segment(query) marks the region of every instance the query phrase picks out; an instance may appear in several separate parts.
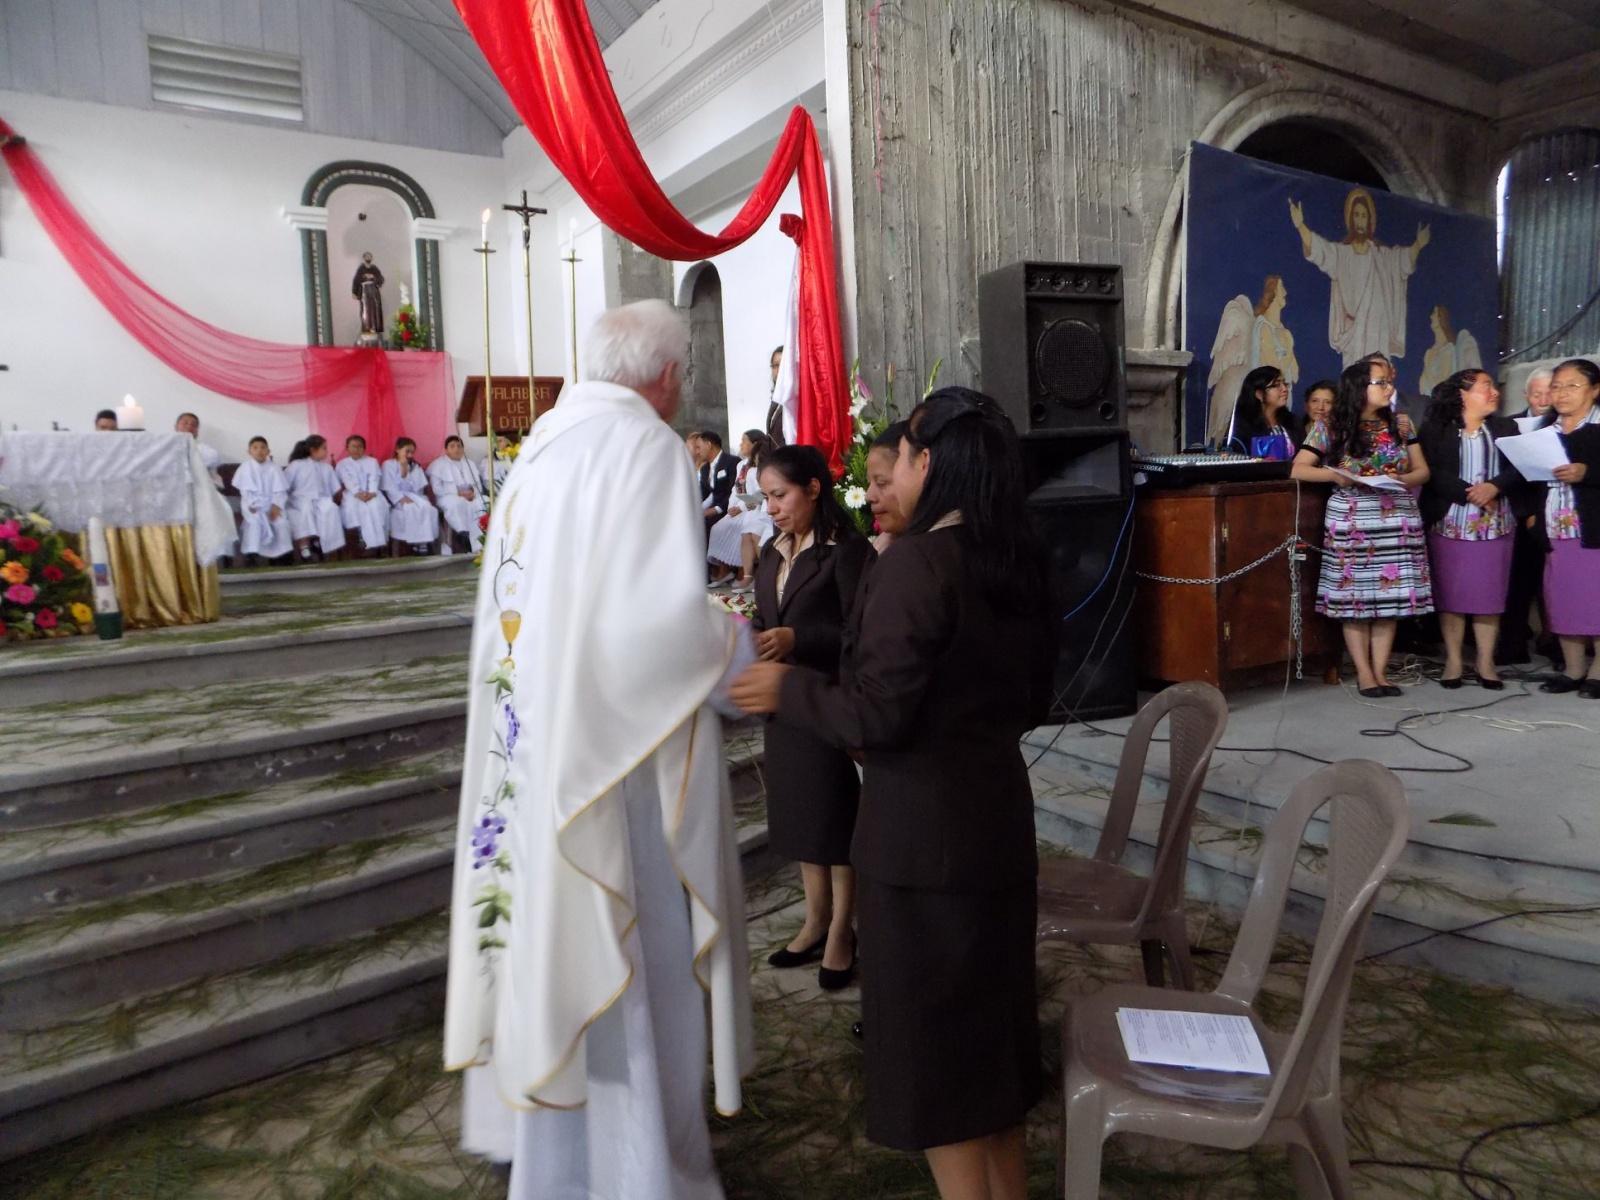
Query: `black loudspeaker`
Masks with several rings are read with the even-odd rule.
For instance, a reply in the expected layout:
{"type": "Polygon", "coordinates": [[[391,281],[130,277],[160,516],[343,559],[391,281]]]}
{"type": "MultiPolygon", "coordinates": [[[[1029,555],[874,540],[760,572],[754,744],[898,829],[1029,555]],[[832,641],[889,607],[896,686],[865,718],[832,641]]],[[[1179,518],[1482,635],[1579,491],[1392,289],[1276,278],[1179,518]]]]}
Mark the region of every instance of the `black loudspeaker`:
{"type": "Polygon", "coordinates": [[[1123,497],[1093,497],[1030,505],[1033,523],[1045,546],[1050,597],[1057,620],[1058,649],[1052,689],[1051,720],[1057,723],[1129,715],[1137,710],[1137,664],[1133,602],[1135,580],[1130,562],[1132,494],[1123,497]]]}
{"type": "Polygon", "coordinates": [[[1025,262],[1012,264],[982,276],[979,282],[980,332],[984,391],[1002,403],[1020,435],[1114,431],[1126,429],[1125,341],[1121,268],[1117,266],[1025,262]]]}

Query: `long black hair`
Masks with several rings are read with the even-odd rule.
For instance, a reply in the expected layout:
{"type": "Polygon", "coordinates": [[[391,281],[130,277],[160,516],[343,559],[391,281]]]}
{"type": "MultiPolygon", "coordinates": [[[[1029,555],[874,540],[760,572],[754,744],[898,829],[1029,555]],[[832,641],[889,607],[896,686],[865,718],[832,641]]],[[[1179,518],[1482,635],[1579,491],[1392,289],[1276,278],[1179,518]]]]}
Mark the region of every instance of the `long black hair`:
{"type": "Polygon", "coordinates": [[[1438,428],[1464,428],[1464,393],[1473,387],[1478,377],[1489,373],[1480,366],[1459,371],[1438,383],[1432,390],[1430,401],[1425,413],[1424,422],[1427,426],[1438,428]]]}
{"type": "Polygon", "coordinates": [[[1037,612],[1045,602],[1044,554],[1028,514],[1019,440],[1013,425],[996,402],[984,394],[962,387],[945,387],[931,393],[909,416],[904,441],[911,452],[930,451],[927,476],[907,533],[913,535],[924,533],[948,514],[959,512],[969,568],[990,603],[1003,612],[1037,612]]]}
{"type": "MultiPolygon", "coordinates": [[[[1336,462],[1345,457],[1360,459],[1370,453],[1372,447],[1362,426],[1367,390],[1376,361],[1361,361],[1345,369],[1340,376],[1329,424],[1329,460],[1336,462]]],[[[1391,436],[1398,440],[1398,424],[1392,404],[1384,407],[1377,416],[1386,424],[1391,436]]]]}
{"type": "Polygon", "coordinates": [[[295,444],[288,460],[292,462],[304,459],[309,459],[314,451],[319,448],[327,445],[326,440],[323,436],[313,434],[295,444]]]}
{"type": "Polygon", "coordinates": [[[820,546],[830,541],[841,543],[852,537],[862,536],[840,503],[834,491],[834,482],[826,461],[818,449],[805,445],[788,445],[774,448],[761,469],[774,469],[791,485],[805,490],[814,479],[819,485],[812,525],[815,544],[820,546]]]}
{"type": "MultiPolygon", "coordinates": [[[[1235,403],[1233,423],[1233,439],[1239,441],[1248,451],[1252,437],[1265,436],[1271,432],[1266,417],[1265,393],[1268,388],[1284,378],[1282,371],[1275,366],[1261,366],[1253,369],[1243,379],[1235,403]]],[[[1280,420],[1289,414],[1285,407],[1280,420]]]]}

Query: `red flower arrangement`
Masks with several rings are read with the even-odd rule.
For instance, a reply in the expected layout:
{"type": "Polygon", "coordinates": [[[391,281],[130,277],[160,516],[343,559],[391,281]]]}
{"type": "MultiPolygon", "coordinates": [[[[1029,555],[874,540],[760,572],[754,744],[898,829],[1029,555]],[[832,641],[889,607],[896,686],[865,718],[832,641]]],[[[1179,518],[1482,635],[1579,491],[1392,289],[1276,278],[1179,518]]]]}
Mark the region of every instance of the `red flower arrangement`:
{"type": "Polygon", "coordinates": [[[0,503],[0,597],[0,641],[72,635],[93,628],[93,611],[88,602],[90,592],[82,558],[69,546],[67,536],[57,530],[42,512],[25,512],[0,503]]]}
{"type": "Polygon", "coordinates": [[[413,306],[408,304],[400,306],[396,314],[390,336],[391,342],[403,348],[423,348],[428,344],[430,336],[430,328],[419,319],[413,306]]]}

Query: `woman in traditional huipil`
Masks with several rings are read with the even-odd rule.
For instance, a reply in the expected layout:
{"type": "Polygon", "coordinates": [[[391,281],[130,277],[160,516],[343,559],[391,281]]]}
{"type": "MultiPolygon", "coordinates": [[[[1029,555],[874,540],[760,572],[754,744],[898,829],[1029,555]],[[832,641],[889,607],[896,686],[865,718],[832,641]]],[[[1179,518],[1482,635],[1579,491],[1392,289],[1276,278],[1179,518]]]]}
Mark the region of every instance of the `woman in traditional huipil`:
{"type": "Polygon", "coordinates": [[[1545,568],[1544,595],[1551,629],[1559,638],[1564,660],[1563,672],[1541,686],[1543,691],[1557,693],[1576,691],[1585,699],[1600,699],[1600,657],[1585,671],[1587,653],[1600,646],[1600,367],[1588,359],[1571,359],[1558,366],[1550,386],[1555,427],[1561,435],[1570,463],[1555,469],[1556,481],[1549,483],[1538,519],[1550,549],[1545,568]]]}
{"type": "Polygon", "coordinates": [[[1501,395],[1491,376],[1480,368],[1460,371],[1437,384],[1419,438],[1431,473],[1419,501],[1426,528],[1435,596],[1446,653],[1441,685],[1453,689],[1462,686],[1464,637],[1469,619],[1473,627],[1479,683],[1490,691],[1504,688],[1493,664],[1500,617],[1505,608],[1518,515],[1532,515],[1522,475],[1497,451],[1498,438],[1518,436],[1515,421],[1497,415],[1501,395]]]}
{"type": "Polygon", "coordinates": [[[1359,694],[1371,698],[1399,696],[1402,692],[1386,678],[1398,618],[1425,614],[1433,610],[1432,581],[1421,514],[1413,491],[1380,488],[1380,480],[1392,480],[1411,490],[1427,482],[1430,470],[1408,416],[1395,414],[1391,402],[1394,386],[1382,364],[1361,362],[1341,374],[1331,422],[1312,428],[1294,461],[1292,476],[1301,481],[1334,484],[1326,510],[1323,554],[1316,610],[1341,622],[1345,644],[1357,670],[1359,694]]]}

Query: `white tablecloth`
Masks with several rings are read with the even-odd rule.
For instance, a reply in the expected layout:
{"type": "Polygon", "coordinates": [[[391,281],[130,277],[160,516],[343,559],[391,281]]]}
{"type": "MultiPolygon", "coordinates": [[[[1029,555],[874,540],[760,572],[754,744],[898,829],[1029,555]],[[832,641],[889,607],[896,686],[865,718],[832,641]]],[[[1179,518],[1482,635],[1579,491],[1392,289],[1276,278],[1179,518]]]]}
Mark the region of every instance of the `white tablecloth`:
{"type": "Polygon", "coordinates": [[[195,439],[184,433],[114,432],[72,433],[15,432],[0,434],[0,497],[18,507],[40,510],[60,528],[74,532],[86,531],[90,517],[98,517],[106,527],[133,528],[144,526],[192,525],[197,562],[207,566],[228,550],[235,536],[231,510],[206,471],[195,439]]]}

